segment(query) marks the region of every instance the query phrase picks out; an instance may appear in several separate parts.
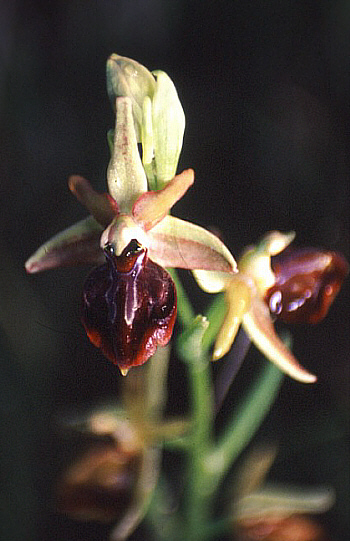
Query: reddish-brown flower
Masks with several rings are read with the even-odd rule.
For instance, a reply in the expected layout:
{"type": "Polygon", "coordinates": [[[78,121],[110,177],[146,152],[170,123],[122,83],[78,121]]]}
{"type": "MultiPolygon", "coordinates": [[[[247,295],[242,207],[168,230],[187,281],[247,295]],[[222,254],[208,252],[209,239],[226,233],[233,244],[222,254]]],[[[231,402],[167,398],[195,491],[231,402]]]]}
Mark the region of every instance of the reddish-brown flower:
{"type": "Polygon", "coordinates": [[[108,522],[119,520],[124,516],[133,499],[135,484],[140,471],[142,460],[142,454],[139,447],[126,452],[120,444],[101,440],[90,446],[62,475],[59,480],[56,491],[56,502],[57,510],[77,520],[108,522]]]}
{"type": "Polygon", "coordinates": [[[304,249],[289,249],[271,258],[271,264],[275,277],[275,284],[266,292],[265,300],[272,314],[286,323],[317,323],[325,317],[345,278],[349,271],[349,266],[346,260],[339,254],[335,252],[308,248],[304,249]]]}
{"type": "Polygon", "coordinates": [[[161,267],[149,259],[146,249],[133,239],[118,257],[112,245],[105,246],[106,264],[96,268],[91,272],[84,285],[82,322],[92,343],[101,349],[108,359],[119,366],[122,373],[126,373],[131,366],[141,365],[154,354],[158,344],[164,346],[170,340],[176,316],[177,303],[175,286],[169,274],[161,267]]]}

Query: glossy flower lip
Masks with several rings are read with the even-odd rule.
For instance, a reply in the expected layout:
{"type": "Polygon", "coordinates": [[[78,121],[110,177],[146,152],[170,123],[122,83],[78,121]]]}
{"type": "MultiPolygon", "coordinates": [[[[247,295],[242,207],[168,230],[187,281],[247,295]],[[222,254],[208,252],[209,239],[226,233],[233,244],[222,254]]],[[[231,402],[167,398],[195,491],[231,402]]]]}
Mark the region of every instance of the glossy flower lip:
{"type": "MultiPolygon", "coordinates": [[[[317,378],[301,366],[295,357],[278,336],[274,328],[269,309],[265,302],[264,297],[267,291],[274,286],[276,279],[271,264],[271,258],[284,250],[291,243],[295,236],[294,232],[285,234],[277,231],[273,231],[264,236],[262,240],[255,246],[248,247],[238,261],[238,274],[231,276],[219,273],[217,277],[214,272],[214,283],[217,291],[225,291],[228,306],[227,313],[214,345],[213,360],[217,360],[224,356],[230,349],[240,325],[242,324],[243,328],[257,348],[272,362],[276,364],[281,370],[291,377],[301,382],[308,383],[315,382],[317,378]]],[[[200,286],[207,291],[213,291],[210,287],[206,289],[205,284],[201,281],[202,273],[195,270],[194,274],[200,286]]]]}
{"type": "Polygon", "coordinates": [[[82,321],[91,342],[102,350],[106,357],[118,366],[124,375],[130,367],[142,364],[155,353],[157,345],[165,346],[171,338],[176,316],[176,293],[175,286],[169,274],[161,267],[150,260],[145,249],[135,241],[131,242],[118,258],[109,244],[106,248],[107,260],[106,264],[96,268],[91,272],[84,285],[83,294],[82,321]]]}
{"type": "Polygon", "coordinates": [[[343,256],[335,252],[309,248],[284,251],[271,259],[271,264],[275,277],[275,284],[265,293],[265,301],[273,316],[287,323],[308,323],[315,324],[321,321],[326,315],[331,305],[339,291],[343,282],[349,271],[349,265],[343,256]]]}
{"type": "MultiPolygon", "coordinates": [[[[27,272],[32,273],[56,267],[90,263],[101,264],[107,255],[107,264],[94,271],[84,288],[92,297],[90,311],[86,311],[87,303],[85,298],[83,321],[91,341],[121,368],[124,375],[131,366],[144,363],[153,353],[157,343],[164,345],[170,338],[176,311],[176,295],[166,272],[160,267],[176,267],[233,274],[236,270],[235,260],[223,243],[214,235],[201,227],[169,215],[170,209],[194,182],[194,172],[190,168],[170,180],[158,191],[148,191],[148,183],[138,150],[133,115],[132,102],[129,97],[119,97],[116,101],[116,121],[113,150],[107,173],[108,194],[98,194],[87,180],[79,176],[72,176],[69,181],[69,188],[92,215],[58,234],[39,248],[25,264],[27,272]],[[108,246],[118,259],[134,240],[139,244],[148,261],[139,276],[135,268],[128,279],[122,278],[123,270],[111,280],[111,259],[105,250],[108,246]],[[104,332],[106,322],[116,308],[116,290],[127,305],[133,295],[138,308],[130,311],[125,320],[126,327],[132,323],[140,328],[138,333],[124,332],[123,340],[137,342],[142,353],[138,353],[134,346],[122,347],[121,342],[117,346],[111,332],[120,332],[121,326],[109,321],[108,332],[104,332]],[[144,310],[145,304],[139,300],[147,295],[146,283],[152,297],[152,280],[159,283],[160,274],[167,285],[167,295],[174,300],[164,301],[160,308],[165,309],[169,333],[160,324],[162,318],[158,317],[155,325],[150,312],[148,321],[138,313],[144,310]],[[94,306],[99,306],[105,316],[96,316],[94,306]],[[100,279],[104,286],[93,285],[100,279]],[[121,292],[120,283],[126,288],[121,292]],[[105,297],[99,302],[98,295],[105,297]],[[109,291],[114,290],[114,297],[109,291]]],[[[119,304],[118,311],[124,315],[124,308],[119,304]]],[[[159,287],[157,291],[161,296],[166,293],[159,287]]]]}

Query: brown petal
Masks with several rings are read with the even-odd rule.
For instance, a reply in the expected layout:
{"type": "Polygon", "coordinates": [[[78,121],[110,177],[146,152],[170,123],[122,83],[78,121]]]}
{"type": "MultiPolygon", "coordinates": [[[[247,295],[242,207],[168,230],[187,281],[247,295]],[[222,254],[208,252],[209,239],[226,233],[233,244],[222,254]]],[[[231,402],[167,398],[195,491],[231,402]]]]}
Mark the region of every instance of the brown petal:
{"type": "Polygon", "coordinates": [[[89,181],[82,177],[77,175],[74,175],[69,178],[68,184],[71,191],[77,198],[87,209],[94,217],[98,223],[105,227],[108,225],[119,212],[118,206],[116,202],[109,194],[96,192],[92,187],[89,181]]]}
{"type": "Polygon", "coordinates": [[[82,322],[92,343],[101,349],[108,359],[117,364],[124,375],[130,367],[143,364],[154,354],[158,345],[164,346],[170,340],[176,316],[177,303],[175,286],[170,276],[165,270],[148,259],[146,250],[133,239],[120,256],[116,256],[111,246],[106,247],[107,263],[93,270],[84,285],[82,322]]]}
{"type": "Polygon", "coordinates": [[[26,261],[25,266],[27,272],[31,274],[58,267],[70,266],[74,266],[82,264],[97,264],[103,261],[103,253],[100,247],[100,237],[103,230],[100,224],[91,216],[89,216],[64,230],[59,233],[47,241],[26,261]]]}
{"type": "Polygon", "coordinates": [[[75,519],[83,521],[92,521],[109,522],[122,518],[132,502],[135,486],[141,463],[141,452],[127,453],[116,444],[99,442],[90,447],[78,460],[69,467],[59,479],[56,491],[56,503],[58,511],[68,515],[75,519]]]}
{"type": "Polygon", "coordinates": [[[335,252],[307,248],[302,250],[289,250],[282,253],[272,259],[272,266],[277,282],[266,292],[265,301],[270,309],[271,313],[285,322],[290,323],[317,323],[325,317],[345,278],[349,271],[349,266],[343,256],[335,252]]]}
{"type": "Polygon", "coordinates": [[[132,213],[135,219],[143,226],[146,231],[152,228],[164,218],[169,212],[172,206],[183,196],[194,181],[194,170],[188,169],[173,178],[162,190],[156,191],[150,191],[146,192],[139,197],[133,206],[132,213]]]}

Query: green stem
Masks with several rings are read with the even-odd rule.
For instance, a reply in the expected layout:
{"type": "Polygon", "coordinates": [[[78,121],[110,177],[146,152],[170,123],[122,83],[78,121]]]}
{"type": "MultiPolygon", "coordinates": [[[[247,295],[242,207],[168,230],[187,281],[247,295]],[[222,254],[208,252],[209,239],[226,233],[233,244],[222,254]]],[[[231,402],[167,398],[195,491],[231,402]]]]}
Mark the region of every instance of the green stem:
{"type": "Polygon", "coordinates": [[[186,504],[187,524],[187,535],[186,539],[193,541],[202,539],[203,525],[207,523],[210,518],[210,501],[207,480],[204,470],[204,459],[208,452],[210,446],[212,435],[213,404],[210,373],[209,360],[202,358],[199,362],[193,363],[189,363],[189,367],[191,386],[193,427],[194,427],[188,454],[187,487],[187,499],[186,504]]]}
{"type": "Polygon", "coordinates": [[[209,454],[207,458],[208,469],[211,470],[212,484],[217,487],[228,470],[253,437],[269,411],[276,398],[283,380],[284,374],[273,364],[266,361],[264,369],[260,377],[246,396],[242,405],[235,410],[229,421],[223,434],[214,451],[209,454]]]}
{"type": "Polygon", "coordinates": [[[227,306],[224,294],[216,295],[205,315],[209,322],[209,325],[203,337],[202,344],[203,351],[208,351],[215,340],[218,333],[221,327],[227,312],[227,306]]]}
{"type": "Polygon", "coordinates": [[[185,290],[181,282],[175,269],[167,269],[173,280],[175,284],[177,293],[178,305],[178,319],[180,320],[181,324],[185,328],[191,324],[195,316],[193,308],[185,290]]]}
{"type": "Polygon", "coordinates": [[[211,492],[208,488],[207,478],[204,468],[205,464],[204,460],[212,446],[213,412],[213,403],[211,373],[209,357],[203,351],[201,346],[204,333],[208,326],[207,320],[201,316],[197,316],[179,338],[177,346],[179,354],[188,367],[189,375],[191,403],[191,414],[192,432],[188,435],[186,490],[186,498],[184,504],[186,534],[185,539],[191,539],[191,541],[198,541],[203,539],[203,528],[210,520],[210,498],[211,492]]]}
{"type": "Polygon", "coordinates": [[[152,528],[155,536],[158,541],[176,541],[180,538],[184,538],[181,534],[183,527],[178,514],[172,512],[173,499],[166,481],[164,477],[160,477],[149,507],[147,517],[148,521],[152,528]]]}

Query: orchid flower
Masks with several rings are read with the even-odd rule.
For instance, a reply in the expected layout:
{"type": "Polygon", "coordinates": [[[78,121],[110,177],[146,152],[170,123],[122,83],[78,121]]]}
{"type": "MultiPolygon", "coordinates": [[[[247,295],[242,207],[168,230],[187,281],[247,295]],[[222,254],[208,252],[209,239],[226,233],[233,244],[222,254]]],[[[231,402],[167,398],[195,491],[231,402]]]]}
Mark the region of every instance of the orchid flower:
{"type": "Polygon", "coordinates": [[[316,377],[303,368],[275,332],[271,314],[288,322],[317,322],[325,315],[348,271],[348,265],[344,258],[336,253],[310,249],[300,251],[284,256],[284,251],[294,238],[294,232],[285,234],[275,231],[266,235],[257,246],[249,247],[238,261],[238,272],[234,277],[221,273],[209,273],[205,271],[193,271],[198,283],[205,291],[212,292],[225,291],[228,307],[226,317],[217,337],[213,353],[213,359],[218,360],[229,351],[241,324],[252,341],[265,356],[287,374],[298,381],[309,383],[316,381],[316,377]],[[210,283],[210,274],[213,278],[210,283]]]}
{"type": "Polygon", "coordinates": [[[236,270],[236,264],[230,252],[215,235],[196,225],[169,215],[170,210],[194,182],[193,169],[184,170],[181,174],[170,177],[175,171],[182,142],[182,119],[173,114],[181,108],[174,86],[166,74],[158,73],[157,83],[151,84],[153,76],[144,68],[133,61],[113,55],[109,61],[107,73],[111,70],[111,63],[118,68],[114,78],[110,77],[112,89],[117,85],[115,102],[116,118],[111,157],[107,172],[108,194],[97,193],[86,179],[79,176],[69,177],[69,188],[90,213],[89,217],[64,230],[42,245],[26,262],[26,272],[33,273],[56,267],[88,263],[103,264],[92,271],[84,285],[82,322],[90,339],[125,375],[131,366],[142,365],[156,350],[158,344],[164,346],[170,339],[176,316],[177,301],[174,283],[164,267],[175,267],[233,274],[236,270]],[[162,189],[149,191],[150,183],[143,165],[148,165],[149,178],[155,180],[153,187],[162,189]],[[140,131],[141,135],[143,166],[137,144],[140,131]],[[137,99],[141,100],[146,114],[140,113],[137,99]],[[138,91],[144,86],[146,95],[138,91]]]}
{"type": "Polygon", "coordinates": [[[83,414],[63,417],[60,422],[64,435],[75,437],[79,434],[85,445],[79,448],[79,452],[58,477],[56,488],[56,507],[59,512],[79,521],[95,521],[115,524],[110,537],[111,541],[122,541],[128,538],[143,518],[147,510],[159,476],[162,444],[183,436],[188,432],[190,424],[184,417],[167,419],[163,416],[166,393],[167,374],[171,348],[167,347],[157,350],[152,362],[137,371],[133,371],[122,383],[121,401],[96,405],[83,414]]]}
{"type": "Polygon", "coordinates": [[[335,495],[333,490],[324,487],[300,488],[277,485],[265,482],[268,473],[276,457],[277,451],[276,446],[259,446],[251,451],[241,467],[236,483],[234,500],[231,517],[233,530],[236,538],[242,541],[286,541],[291,539],[320,541],[324,539],[322,527],[315,522],[311,515],[323,513],[329,510],[335,502],[335,495]]]}

